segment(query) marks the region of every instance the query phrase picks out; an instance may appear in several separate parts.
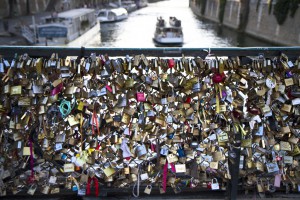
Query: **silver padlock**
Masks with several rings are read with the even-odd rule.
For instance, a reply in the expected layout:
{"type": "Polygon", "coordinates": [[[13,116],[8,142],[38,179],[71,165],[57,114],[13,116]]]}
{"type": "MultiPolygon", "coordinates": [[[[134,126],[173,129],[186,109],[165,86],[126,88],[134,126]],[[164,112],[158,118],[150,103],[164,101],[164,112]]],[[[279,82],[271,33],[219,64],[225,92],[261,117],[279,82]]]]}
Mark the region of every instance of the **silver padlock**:
{"type": "Polygon", "coordinates": [[[147,152],[145,145],[144,144],[140,146],[139,146],[136,148],[137,156],[140,157],[148,153],[147,152]]]}
{"type": "Polygon", "coordinates": [[[41,193],[45,194],[49,194],[50,190],[50,186],[49,185],[45,185],[41,191],[41,193]]]}
{"type": "Polygon", "coordinates": [[[22,169],[25,169],[27,164],[30,157],[31,156],[28,156],[25,162],[22,163],[22,169]]]}
{"type": "Polygon", "coordinates": [[[164,105],[168,104],[168,102],[167,98],[162,98],[161,100],[161,104],[164,105]]]}
{"type": "Polygon", "coordinates": [[[193,85],[192,90],[194,92],[200,92],[201,90],[201,85],[199,81],[193,85]]]}
{"type": "Polygon", "coordinates": [[[85,196],[86,194],[86,187],[84,186],[80,186],[80,190],[79,188],[77,192],[78,196],[85,196]]]}
{"type": "Polygon", "coordinates": [[[37,188],[37,186],[38,185],[34,184],[33,185],[32,184],[27,192],[27,194],[31,195],[35,195],[34,194],[37,188]]]}
{"type": "Polygon", "coordinates": [[[160,194],[162,194],[166,193],[166,192],[163,187],[161,184],[159,188],[160,194]]]}
{"type": "Polygon", "coordinates": [[[212,178],[211,185],[211,189],[214,190],[219,190],[220,189],[218,181],[215,177],[213,180],[212,178]]]}
{"type": "Polygon", "coordinates": [[[143,173],[145,174],[141,174],[140,177],[142,181],[147,180],[149,178],[148,173],[143,173]]]}
{"type": "Polygon", "coordinates": [[[44,148],[48,148],[49,146],[49,142],[47,138],[44,138],[42,147],[44,148]]]}
{"type": "Polygon", "coordinates": [[[162,147],[160,151],[160,154],[164,156],[167,156],[169,151],[167,147],[162,147]]]}

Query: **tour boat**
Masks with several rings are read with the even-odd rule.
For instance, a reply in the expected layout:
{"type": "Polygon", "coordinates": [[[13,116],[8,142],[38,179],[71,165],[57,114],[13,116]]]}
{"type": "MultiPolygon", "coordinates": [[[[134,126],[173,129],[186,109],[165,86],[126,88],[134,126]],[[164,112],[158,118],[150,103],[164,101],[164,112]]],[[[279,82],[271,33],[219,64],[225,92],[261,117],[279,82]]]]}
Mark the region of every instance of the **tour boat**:
{"type": "Polygon", "coordinates": [[[138,5],[136,6],[140,9],[141,8],[143,8],[148,6],[148,1],[146,0],[138,0],[136,4],[138,5]]]}
{"type": "Polygon", "coordinates": [[[137,10],[138,8],[135,2],[130,0],[125,0],[127,1],[122,1],[122,7],[126,9],[128,13],[130,13],[137,10]]]}
{"type": "Polygon", "coordinates": [[[100,23],[109,22],[114,22],[123,20],[128,18],[128,13],[126,9],[121,7],[117,8],[107,9],[101,9],[98,14],[97,17],[100,23]]]}
{"type": "Polygon", "coordinates": [[[53,46],[62,45],[66,45],[70,42],[75,40],[82,36],[86,33],[92,31],[99,34],[100,30],[100,25],[97,26],[97,21],[95,15],[95,10],[86,8],[80,8],[78,9],[74,9],[59,13],[55,13],[50,16],[44,18],[43,23],[31,26],[31,28],[35,29],[36,35],[37,37],[33,43],[35,45],[49,45],[53,46]]]}
{"type": "Polygon", "coordinates": [[[183,42],[183,34],[181,25],[181,21],[175,18],[176,17],[171,17],[169,18],[169,22],[170,23],[166,24],[165,20],[160,17],[157,22],[156,27],[156,29],[154,34],[154,38],[153,38],[155,42],[164,45],[181,45],[183,42]]]}

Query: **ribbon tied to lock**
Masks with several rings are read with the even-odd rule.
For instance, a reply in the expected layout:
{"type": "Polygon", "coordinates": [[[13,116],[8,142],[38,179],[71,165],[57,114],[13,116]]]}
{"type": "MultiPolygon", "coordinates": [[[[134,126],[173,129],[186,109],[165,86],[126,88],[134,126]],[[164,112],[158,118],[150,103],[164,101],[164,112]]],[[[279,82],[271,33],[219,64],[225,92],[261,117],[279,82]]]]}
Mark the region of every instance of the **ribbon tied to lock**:
{"type": "Polygon", "coordinates": [[[95,190],[95,196],[99,196],[99,187],[98,180],[95,176],[93,177],[89,177],[88,180],[86,190],[86,195],[90,195],[91,193],[91,183],[93,182],[95,190]]]}
{"type": "Polygon", "coordinates": [[[100,135],[100,130],[98,118],[96,111],[94,109],[92,116],[92,132],[94,136],[95,134],[94,126],[96,126],[97,134],[100,135]]]}

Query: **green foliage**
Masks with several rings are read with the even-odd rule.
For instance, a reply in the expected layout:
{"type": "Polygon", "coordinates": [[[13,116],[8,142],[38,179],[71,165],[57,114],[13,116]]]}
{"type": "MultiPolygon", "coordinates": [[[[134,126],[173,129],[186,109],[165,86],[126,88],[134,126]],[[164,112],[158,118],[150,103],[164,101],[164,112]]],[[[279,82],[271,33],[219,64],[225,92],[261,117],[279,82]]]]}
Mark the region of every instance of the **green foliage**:
{"type": "Polygon", "coordinates": [[[226,1],[228,0],[220,0],[219,9],[219,14],[218,15],[220,23],[222,23],[224,18],[225,9],[226,5],[226,1]]]}
{"type": "Polygon", "coordinates": [[[298,8],[298,4],[300,3],[300,0],[277,0],[277,1],[274,7],[274,11],[273,13],[275,16],[279,25],[282,25],[286,19],[288,15],[290,9],[290,15],[291,17],[295,17],[294,16],[298,8]]]}
{"type": "Polygon", "coordinates": [[[291,12],[290,15],[291,17],[295,17],[294,16],[299,6],[300,2],[300,0],[291,0],[290,5],[291,12]]]}

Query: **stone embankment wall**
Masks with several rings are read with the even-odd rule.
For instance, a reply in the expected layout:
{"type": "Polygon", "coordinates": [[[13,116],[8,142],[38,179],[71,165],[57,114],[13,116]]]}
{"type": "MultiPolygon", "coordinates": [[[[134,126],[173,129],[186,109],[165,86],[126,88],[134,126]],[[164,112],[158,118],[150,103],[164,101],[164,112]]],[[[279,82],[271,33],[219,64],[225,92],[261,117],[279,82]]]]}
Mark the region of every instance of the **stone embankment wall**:
{"type": "Polygon", "coordinates": [[[300,20],[300,7],[292,18],[289,13],[283,24],[279,25],[273,12],[276,1],[274,0],[272,5],[268,5],[269,0],[190,0],[190,6],[194,13],[199,16],[221,24],[239,31],[244,32],[257,38],[279,45],[296,46],[300,46],[300,28],[299,24],[300,20]],[[223,8],[219,5],[225,2],[225,6],[223,8]]]}
{"type": "MultiPolygon", "coordinates": [[[[27,7],[26,0],[0,0],[1,4],[0,9],[0,18],[2,18],[9,17],[10,13],[10,11],[12,12],[12,16],[11,17],[15,16],[19,16],[26,15],[27,13],[27,7]],[[11,9],[9,5],[13,5],[11,9]]],[[[49,1],[50,0],[29,0],[29,7],[30,13],[36,13],[42,11],[43,11],[47,8],[49,1]]]]}
{"type": "Polygon", "coordinates": [[[30,14],[34,14],[47,11],[54,11],[60,12],[64,10],[73,9],[73,8],[82,7],[86,4],[89,7],[97,7],[103,4],[106,4],[112,1],[108,0],[0,0],[0,19],[3,18],[11,17],[22,16],[30,14]],[[29,6],[27,6],[27,1],[28,3],[29,6]]]}

